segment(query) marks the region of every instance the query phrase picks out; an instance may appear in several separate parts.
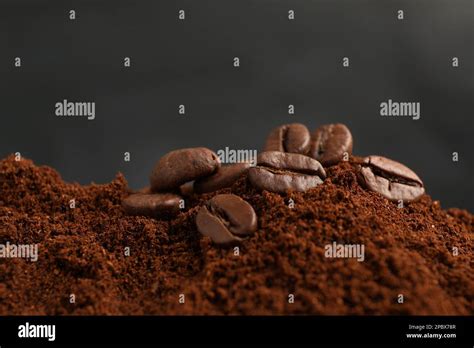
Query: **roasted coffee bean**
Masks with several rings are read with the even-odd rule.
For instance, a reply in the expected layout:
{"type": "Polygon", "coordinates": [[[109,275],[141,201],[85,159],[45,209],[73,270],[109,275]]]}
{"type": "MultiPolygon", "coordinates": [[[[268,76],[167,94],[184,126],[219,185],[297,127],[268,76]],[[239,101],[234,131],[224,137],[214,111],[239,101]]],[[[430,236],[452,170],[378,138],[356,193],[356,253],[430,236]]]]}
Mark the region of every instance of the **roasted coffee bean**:
{"type": "Polygon", "coordinates": [[[179,208],[181,197],[177,195],[169,193],[156,193],[152,194],[144,193],[135,193],[130,195],[122,201],[122,206],[125,212],[130,215],[140,215],[152,217],[159,217],[169,215],[174,215],[178,213],[180,209],[179,208]]]}
{"type": "Polygon", "coordinates": [[[425,192],[421,179],[411,170],[404,165],[400,163],[381,156],[369,156],[364,159],[360,168],[359,177],[363,185],[370,190],[377,192],[381,194],[388,199],[394,201],[411,201],[421,196],[425,192]]]}
{"type": "Polygon", "coordinates": [[[309,151],[311,143],[310,141],[311,137],[307,127],[302,124],[296,123],[281,126],[272,130],[267,139],[264,147],[264,151],[277,151],[284,152],[305,154],[309,151]]]}
{"type": "Polygon", "coordinates": [[[210,237],[213,242],[219,245],[230,245],[238,243],[248,236],[254,233],[257,228],[257,218],[254,210],[251,205],[238,196],[231,194],[223,194],[215,196],[200,208],[196,217],[196,225],[198,230],[202,235],[210,237]]]}
{"type": "Polygon", "coordinates": [[[342,161],[345,155],[347,154],[347,156],[352,154],[353,142],[352,135],[349,129],[343,124],[327,124],[329,125],[324,125],[316,129],[312,135],[311,148],[309,155],[320,162],[324,166],[330,166],[342,161]]]}
{"type": "Polygon", "coordinates": [[[183,196],[188,197],[193,195],[194,193],[194,181],[190,181],[180,186],[180,194],[183,196]]]}
{"type": "Polygon", "coordinates": [[[273,192],[283,193],[289,190],[298,191],[305,191],[322,183],[326,175],[325,171],[318,161],[305,155],[272,151],[260,153],[257,159],[257,166],[249,169],[249,180],[254,187],[261,190],[267,190],[273,192]]]}
{"type": "Polygon", "coordinates": [[[194,185],[194,189],[196,193],[202,193],[213,192],[223,188],[229,187],[245,173],[247,172],[250,167],[250,163],[239,163],[223,166],[220,167],[215,174],[195,181],[194,185]]]}
{"type": "Polygon", "coordinates": [[[169,153],[162,157],[155,166],[150,177],[151,188],[153,192],[167,191],[179,188],[183,184],[190,181],[213,174],[220,166],[220,162],[218,156],[212,151],[206,148],[200,147],[198,148],[191,148],[176,150],[169,153]]]}

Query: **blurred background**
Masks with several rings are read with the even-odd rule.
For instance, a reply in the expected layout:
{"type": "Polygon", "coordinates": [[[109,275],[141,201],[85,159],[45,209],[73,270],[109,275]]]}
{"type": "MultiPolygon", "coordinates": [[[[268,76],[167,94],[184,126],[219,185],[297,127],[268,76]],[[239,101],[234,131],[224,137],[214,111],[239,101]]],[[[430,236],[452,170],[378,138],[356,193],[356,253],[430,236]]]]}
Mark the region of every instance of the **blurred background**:
{"type": "Polygon", "coordinates": [[[474,1],[470,0],[362,1],[253,0],[225,1],[143,1],[101,0],[89,1],[1,0],[0,5],[0,159],[16,151],[40,164],[52,166],[68,181],[106,183],[121,170],[133,189],[145,186],[154,163],[166,152],[183,147],[204,146],[214,149],[261,149],[267,134],[274,127],[283,123],[302,122],[311,130],[322,124],[340,122],[347,124],[354,136],[354,155],[380,154],[402,162],[415,171],[424,181],[428,192],[446,208],[454,206],[474,211],[473,179],[474,1]],[[96,119],[55,117],[55,103],[63,100],[96,102],[96,119]],[[406,117],[380,117],[380,103],[388,100],[421,103],[421,118],[415,121],[406,117]],[[21,57],[22,68],[14,68],[14,57],[21,57]],[[342,57],[350,58],[350,68],[343,68],[342,57]],[[124,57],[131,57],[131,68],[124,67],[124,57]],[[459,57],[459,67],[452,68],[452,57],[459,57]],[[185,9],[185,21],[178,20],[178,12],[185,9]],[[69,20],[69,10],[76,10],[76,20],[69,20]],[[397,20],[397,10],[404,10],[404,20],[397,20]],[[131,162],[124,162],[124,152],[131,152],[131,162]],[[459,162],[452,162],[452,152],[459,152],[459,162]],[[185,116],[178,113],[179,104],[185,104],[185,116]],[[233,67],[234,57],[240,57],[240,68],[233,67]],[[295,105],[295,115],[288,115],[289,104],[295,105]],[[288,20],[288,10],[294,10],[295,20],[288,20]]]}

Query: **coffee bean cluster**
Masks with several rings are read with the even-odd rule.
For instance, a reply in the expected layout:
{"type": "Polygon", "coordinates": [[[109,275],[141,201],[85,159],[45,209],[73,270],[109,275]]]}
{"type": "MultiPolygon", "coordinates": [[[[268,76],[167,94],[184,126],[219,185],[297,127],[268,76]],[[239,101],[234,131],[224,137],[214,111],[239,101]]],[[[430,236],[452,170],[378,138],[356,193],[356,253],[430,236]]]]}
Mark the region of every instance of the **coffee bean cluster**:
{"type": "MultiPolygon", "coordinates": [[[[352,154],[353,140],[350,130],[343,124],[330,124],[321,126],[311,133],[304,124],[294,123],[280,126],[272,130],[268,136],[263,151],[257,157],[256,166],[246,162],[222,166],[217,155],[212,151],[204,147],[181,149],[170,152],[161,158],[153,168],[150,178],[150,186],[125,198],[122,203],[125,212],[131,215],[143,215],[158,218],[176,215],[180,210],[180,205],[184,196],[214,192],[230,186],[245,174],[255,189],[279,193],[291,191],[303,192],[323,183],[326,177],[325,168],[349,159],[352,154]]],[[[251,205],[241,198],[232,194],[221,194],[213,197],[200,208],[196,216],[196,227],[201,234],[210,237],[213,242],[219,245],[230,245],[237,244],[257,230],[257,217],[251,205]]],[[[424,185],[420,178],[411,170],[402,164],[381,156],[369,156],[362,159],[357,167],[357,174],[361,185],[367,189],[378,193],[390,200],[408,202],[416,199],[424,193],[424,185]]]]}

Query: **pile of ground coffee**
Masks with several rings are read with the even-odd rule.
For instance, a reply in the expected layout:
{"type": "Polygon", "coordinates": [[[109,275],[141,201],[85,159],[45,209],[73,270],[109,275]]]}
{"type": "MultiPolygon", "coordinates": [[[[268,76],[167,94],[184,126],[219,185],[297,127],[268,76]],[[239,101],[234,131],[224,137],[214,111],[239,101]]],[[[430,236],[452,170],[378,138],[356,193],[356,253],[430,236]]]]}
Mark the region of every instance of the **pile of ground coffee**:
{"type": "Polygon", "coordinates": [[[37,262],[20,258],[0,258],[0,314],[49,314],[356,314],[449,314],[466,315],[474,313],[474,292],[473,253],[474,219],[471,213],[458,209],[442,210],[438,201],[433,201],[426,195],[400,208],[379,194],[363,189],[357,179],[354,159],[328,168],[325,183],[302,193],[280,194],[256,191],[243,176],[230,188],[188,198],[186,209],[169,221],[124,214],[120,201],[129,194],[126,181],[120,173],[110,184],[85,186],[64,183],[58,173],[49,167],[38,167],[28,160],[17,161],[11,156],[0,162],[0,244],[38,244],[37,262]],[[196,230],[195,219],[199,206],[217,194],[232,193],[240,196],[253,206],[258,217],[258,231],[239,246],[239,256],[233,248],[217,248],[196,230]],[[324,247],[334,242],[365,245],[365,260],[361,262],[354,258],[327,258],[324,247]]]}

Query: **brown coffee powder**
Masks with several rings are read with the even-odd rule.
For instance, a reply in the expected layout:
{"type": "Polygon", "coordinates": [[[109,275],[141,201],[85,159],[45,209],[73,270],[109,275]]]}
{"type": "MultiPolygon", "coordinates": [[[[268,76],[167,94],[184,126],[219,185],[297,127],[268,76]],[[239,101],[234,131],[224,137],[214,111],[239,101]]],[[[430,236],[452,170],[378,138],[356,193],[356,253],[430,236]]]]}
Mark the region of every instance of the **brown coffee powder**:
{"type": "Polygon", "coordinates": [[[242,178],[231,188],[217,192],[237,194],[249,202],[257,212],[259,228],[253,237],[243,242],[236,257],[234,249],[219,249],[197,232],[194,221],[199,205],[217,193],[189,197],[186,209],[173,220],[165,221],[124,215],[120,202],[128,193],[126,180],[120,173],[110,184],[82,186],[63,182],[58,173],[48,167],[36,167],[29,159],[16,162],[12,156],[0,161],[0,243],[25,244],[38,243],[38,262],[17,258],[0,258],[0,314],[51,315],[90,314],[404,314],[474,315],[473,215],[465,210],[455,209],[442,210],[438,202],[425,195],[417,202],[408,203],[402,208],[375,193],[364,190],[358,184],[353,163],[342,163],[328,169],[326,182],[304,193],[292,193],[286,196],[266,192],[258,193],[242,178]],[[365,245],[365,260],[361,262],[354,258],[325,258],[325,246],[334,242],[365,245]],[[290,294],[294,295],[294,304],[288,301],[290,294]]]}

